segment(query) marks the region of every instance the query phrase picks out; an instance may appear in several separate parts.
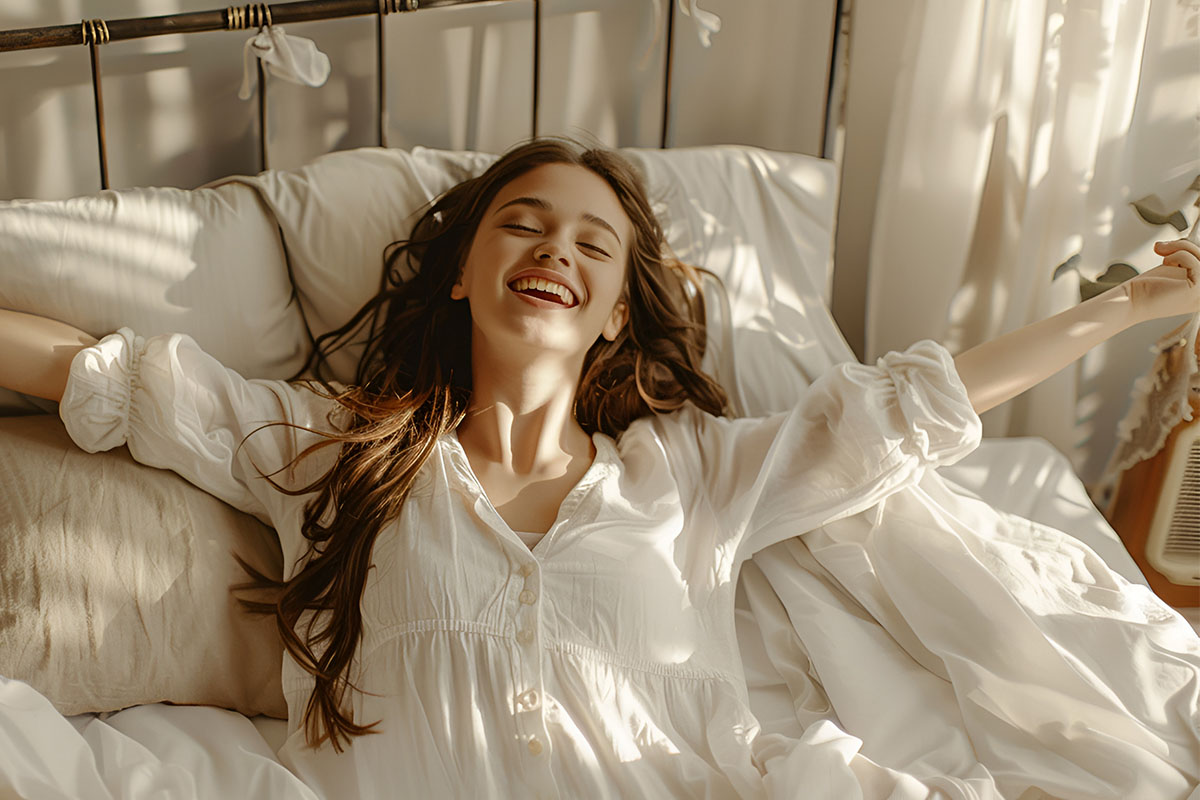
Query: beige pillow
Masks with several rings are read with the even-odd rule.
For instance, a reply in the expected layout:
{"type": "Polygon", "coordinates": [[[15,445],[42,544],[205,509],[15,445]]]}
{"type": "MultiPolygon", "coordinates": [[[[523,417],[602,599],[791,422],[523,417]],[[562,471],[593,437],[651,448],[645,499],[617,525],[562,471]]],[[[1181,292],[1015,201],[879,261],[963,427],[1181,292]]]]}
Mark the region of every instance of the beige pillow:
{"type": "Polygon", "coordinates": [[[159,701],[220,706],[247,714],[287,717],[281,686],[282,648],[272,619],[244,613],[228,590],[247,579],[231,552],[275,578],[282,574],[282,555],[273,530],[194,487],[172,473],[136,464],[124,448],[92,456],[75,447],[56,416],[0,418],[0,674],[30,683],[65,715],[112,710],[159,701]]]}

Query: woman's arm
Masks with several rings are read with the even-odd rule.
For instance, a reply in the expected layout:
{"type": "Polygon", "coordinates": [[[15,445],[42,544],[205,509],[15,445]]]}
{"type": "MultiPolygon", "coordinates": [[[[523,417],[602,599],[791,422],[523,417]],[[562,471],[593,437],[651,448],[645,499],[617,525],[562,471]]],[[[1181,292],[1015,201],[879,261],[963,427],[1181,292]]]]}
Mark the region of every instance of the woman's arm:
{"type": "Polygon", "coordinates": [[[72,359],[82,349],[97,342],[95,338],[72,326],[47,318],[25,313],[0,309],[0,386],[45,399],[57,402],[61,400],[72,359]]]}
{"type": "Polygon", "coordinates": [[[976,412],[980,414],[1018,395],[1072,363],[1093,347],[1137,323],[1165,317],[1200,312],[1200,246],[1186,240],[1155,244],[1156,252],[1165,257],[1162,265],[1064,312],[1016,330],[963,352],[955,358],[955,366],[976,412]]]}

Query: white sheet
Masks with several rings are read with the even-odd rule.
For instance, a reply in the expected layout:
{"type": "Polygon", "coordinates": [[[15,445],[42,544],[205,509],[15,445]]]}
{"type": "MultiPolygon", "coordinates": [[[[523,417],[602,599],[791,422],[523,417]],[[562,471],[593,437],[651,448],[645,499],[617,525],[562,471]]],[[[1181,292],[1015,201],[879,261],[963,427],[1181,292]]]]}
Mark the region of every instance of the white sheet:
{"type": "MultiPolygon", "coordinates": [[[[1142,585],[1132,584],[1102,566],[1094,551],[1054,529],[1001,513],[933,473],[912,489],[903,490],[876,507],[781,544],[753,560],[761,572],[744,574],[746,592],[763,627],[763,642],[783,657],[774,659],[797,699],[797,717],[806,739],[825,751],[823,760],[780,741],[777,760],[767,762],[768,773],[819,796],[921,798],[934,784],[954,798],[1020,797],[1033,786],[1061,798],[1192,798],[1200,778],[1200,636],[1142,585]],[[804,780],[818,762],[828,794],[804,780]],[[770,611],[773,601],[784,608],[783,619],[770,611]]],[[[1006,487],[1039,496],[1042,481],[1018,481],[1006,487]]]]}
{"type": "MultiPolygon", "coordinates": [[[[109,715],[64,718],[28,686],[0,678],[0,796],[48,798],[210,798],[214,797],[307,798],[314,796],[273,757],[287,731],[285,722],[263,718],[249,719],[221,709],[157,705],[135,708],[109,715]]],[[[941,475],[955,480],[959,492],[983,497],[993,505],[1072,532],[1105,558],[1113,569],[1136,583],[1144,582],[1116,536],[1090,504],[1064,458],[1040,439],[985,441],[977,451],[941,475]]],[[[829,703],[822,688],[806,676],[803,652],[790,651],[794,668],[784,677],[773,665],[757,627],[742,626],[742,645],[753,706],[762,721],[764,733],[782,733],[798,738],[819,719],[843,724],[856,715],[841,697],[829,703]]],[[[914,744],[912,721],[899,733],[888,734],[885,715],[873,714],[851,732],[868,744],[864,752],[904,760],[903,745],[914,744]]],[[[942,753],[955,734],[947,727],[939,744],[942,753]]],[[[925,769],[953,768],[933,758],[925,769]]],[[[864,691],[868,704],[880,699],[864,691]]],[[[763,617],[770,637],[770,616],[763,617]]],[[[795,609],[796,597],[784,597],[795,609]]],[[[772,648],[787,647],[776,639],[772,648]]]]}

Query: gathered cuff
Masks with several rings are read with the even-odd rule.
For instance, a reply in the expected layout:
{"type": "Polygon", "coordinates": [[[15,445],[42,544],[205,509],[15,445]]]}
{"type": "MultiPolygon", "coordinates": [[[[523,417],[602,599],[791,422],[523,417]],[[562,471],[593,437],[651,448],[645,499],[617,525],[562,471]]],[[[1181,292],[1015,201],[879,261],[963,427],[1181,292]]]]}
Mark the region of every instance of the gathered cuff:
{"type": "Polygon", "coordinates": [[[59,406],[59,414],[69,434],[78,447],[87,452],[100,452],[127,444],[133,393],[137,385],[141,358],[145,348],[144,339],[128,328],[122,328],[101,339],[97,344],[83,349],[72,360],[64,393],[59,406]]]}
{"type": "Polygon", "coordinates": [[[923,462],[936,466],[950,464],[974,450],[982,439],[982,424],[969,399],[966,388],[956,370],[953,357],[943,346],[931,340],[921,340],[903,352],[891,352],[878,359],[876,365],[895,389],[899,411],[904,417],[910,434],[902,447],[923,462]]]}

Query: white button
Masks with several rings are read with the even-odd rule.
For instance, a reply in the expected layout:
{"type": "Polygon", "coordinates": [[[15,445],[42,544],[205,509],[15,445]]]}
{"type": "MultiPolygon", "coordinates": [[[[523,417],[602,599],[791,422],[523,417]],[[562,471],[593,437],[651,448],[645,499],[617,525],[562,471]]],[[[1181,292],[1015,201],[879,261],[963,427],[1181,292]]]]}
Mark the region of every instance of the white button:
{"type": "Polygon", "coordinates": [[[528,644],[533,641],[534,637],[533,631],[526,629],[524,629],[517,632],[516,637],[518,641],[523,644],[528,644]]]}
{"type": "Polygon", "coordinates": [[[520,566],[519,572],[522,576],[527,577],[531,575],[534,571],[534,567],[532,563],[527,563],[520,566]]]}
{"type": "Polygon", "coordinates": [[[535,736],[529,739],[528,744],[528,749],[531,755],[536,756],[540,754],[543,750],[543,746],[539,738],[535,736]]]}
{"type": "Polygon", "coordinates": [[[518,700],[523,708],[527,709],[531,709],[537,706],[539,699],[539,695],[536,689],[531,689],[519,696],[518,700]]]}
{"type": "Polygon", "coordinates": [[[523,590],[518,597],[519,600],[522,604],[531,605],[536,601],[536,594],[530,590],[523,590]]]}

